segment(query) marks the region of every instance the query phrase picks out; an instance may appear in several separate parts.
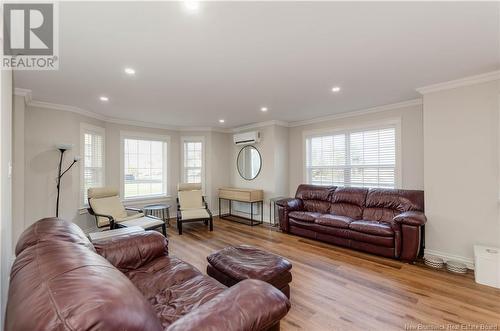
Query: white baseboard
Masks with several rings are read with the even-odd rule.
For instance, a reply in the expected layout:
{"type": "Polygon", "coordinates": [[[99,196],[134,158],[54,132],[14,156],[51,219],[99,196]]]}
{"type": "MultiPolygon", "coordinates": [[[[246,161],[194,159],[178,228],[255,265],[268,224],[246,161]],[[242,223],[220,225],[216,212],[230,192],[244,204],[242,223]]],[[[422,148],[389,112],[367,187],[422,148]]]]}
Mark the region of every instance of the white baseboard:
{"type": "Polygon", "coordinates": [[[461,262],[465,264],[466,264],[468,269],[474,270],[474,263],[473,259],[468,258],[451,254],[438,251],[429,249],[425,249],[424,253],[427,254],[439,257],[441,258],[446,262],[450,260],[461,262]]]}

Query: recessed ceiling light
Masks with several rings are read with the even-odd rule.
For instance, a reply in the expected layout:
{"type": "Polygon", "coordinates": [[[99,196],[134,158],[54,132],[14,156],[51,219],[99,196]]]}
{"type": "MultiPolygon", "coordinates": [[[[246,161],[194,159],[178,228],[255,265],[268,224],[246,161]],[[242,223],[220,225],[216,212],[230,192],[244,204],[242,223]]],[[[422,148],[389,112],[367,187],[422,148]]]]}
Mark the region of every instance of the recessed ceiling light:
{"type": "Polygon", "coordinates": [[[336,86],[335,86],[330,90],[335,93],[340,91],[342,89],[340,87],[336,86]]]}
{"type": "Polygon", "coordinates": [[[136,73],[134,69],[132,68],[127,67],[127,68],[124,69],[124,72],[128,75],[135,75],[135,73],[136,73]]]}
{"type": "Polygon", "coordinates": [[[99,99],[104,102],[108,102],[109,100],[109,98],[105,96],[101,96],[99,99]]]}
{"type": "Polygon", "coordinates": [[[268,110],[268,108],[266,107],[261,107],[260,111],[261,110],[263,112],[267,112],[268,110]]]}
{"type": "Polygon", "coordinates": [[[219,119],[219,123],[223,123],[226,121],[223,119],[219,119]]]}
{"type": "Polygon", "coordinates": [[[186,0],[184,1],[183,2],[184,7],[188,12],[192,12],[193,13],[198,12],[198,11],[200,7],[199,1],[192,1],[186,0]]]}

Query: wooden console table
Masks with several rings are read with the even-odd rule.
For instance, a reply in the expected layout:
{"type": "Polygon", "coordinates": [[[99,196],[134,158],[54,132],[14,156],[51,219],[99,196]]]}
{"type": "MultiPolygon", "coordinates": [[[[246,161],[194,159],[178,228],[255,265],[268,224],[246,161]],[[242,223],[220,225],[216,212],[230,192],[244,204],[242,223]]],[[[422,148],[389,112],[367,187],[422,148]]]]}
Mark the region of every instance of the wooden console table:
{"type": "Polygon", "coordinates": [[[263,190],[250,189],[230,188],[219,188],[219,216],[220,218],[245,224],[252,226],[262,224],[263,222],[263,190]],[[244,202],[250,204],[250,218],[248,218],[232,214],[232,201],[244,202]],[[260,209],[261,215],[260,220],[254,220],[254,204],[260,204],[260,209]],[[229,201],[229,213],[222,213],[221,204],[221,200],[225,200],[229,201]]]}

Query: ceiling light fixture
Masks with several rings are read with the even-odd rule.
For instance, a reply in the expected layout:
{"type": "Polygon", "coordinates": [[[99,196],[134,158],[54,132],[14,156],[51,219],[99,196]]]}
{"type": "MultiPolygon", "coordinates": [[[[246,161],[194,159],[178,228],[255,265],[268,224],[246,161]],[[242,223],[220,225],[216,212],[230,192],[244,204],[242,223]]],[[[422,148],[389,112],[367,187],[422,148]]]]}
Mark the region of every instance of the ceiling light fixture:
{"type": "Polygon", "coordinates": [[[189,12],[193,13],[198,12],[198,11],[200,7],[199,1],[192,1],[187,0],[183,1],[184,8],[189,12]]]}
{"type": "Polygon", "coordinates": [[[340,87],[336,86],[335,85],[332,89],[331,88],[332,92],[336,93],[340,91],[342,89],[340,87]]]}
{"type": "Polygon", "coordinates": [[[219,119],[219,123],[223,123],[226,121],[223,119],[219,119]]]}
{"type": "Polygon", "coordinates": [[[124,72],[128,75],[135,75],[135,73],[136,73],[134,69],[132,68],[127,67],[127,68],[124,69],[124,72]]]}
{"type": "Polygon", "coordinates": [[[109,100],[109,98],[105,96],[101,96],[99,99],[103,102],[108,102],[109,100]]]}
{"type": "Polygon", "coordinates": [[[268,110],[268,108],[266,107],[261,107],[260,111],[261,110],[263,112],[267,112],[268,110]]]}

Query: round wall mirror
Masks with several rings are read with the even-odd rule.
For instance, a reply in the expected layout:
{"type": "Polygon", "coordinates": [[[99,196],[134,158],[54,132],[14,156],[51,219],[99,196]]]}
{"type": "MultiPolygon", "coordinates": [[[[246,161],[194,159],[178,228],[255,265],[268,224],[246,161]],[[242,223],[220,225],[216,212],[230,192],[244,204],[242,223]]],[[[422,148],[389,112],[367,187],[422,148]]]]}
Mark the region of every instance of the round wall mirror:
{"type": "Polygon", "coordinates": [[[237,159],[237,168],[239,173],[241,177],[247,180],[252,180],[256,178],[260,172],[262,164],[262,160],[261,156],[259,152],[254,146],[249,145],[242,148],[239,153],[237,159]]]}

